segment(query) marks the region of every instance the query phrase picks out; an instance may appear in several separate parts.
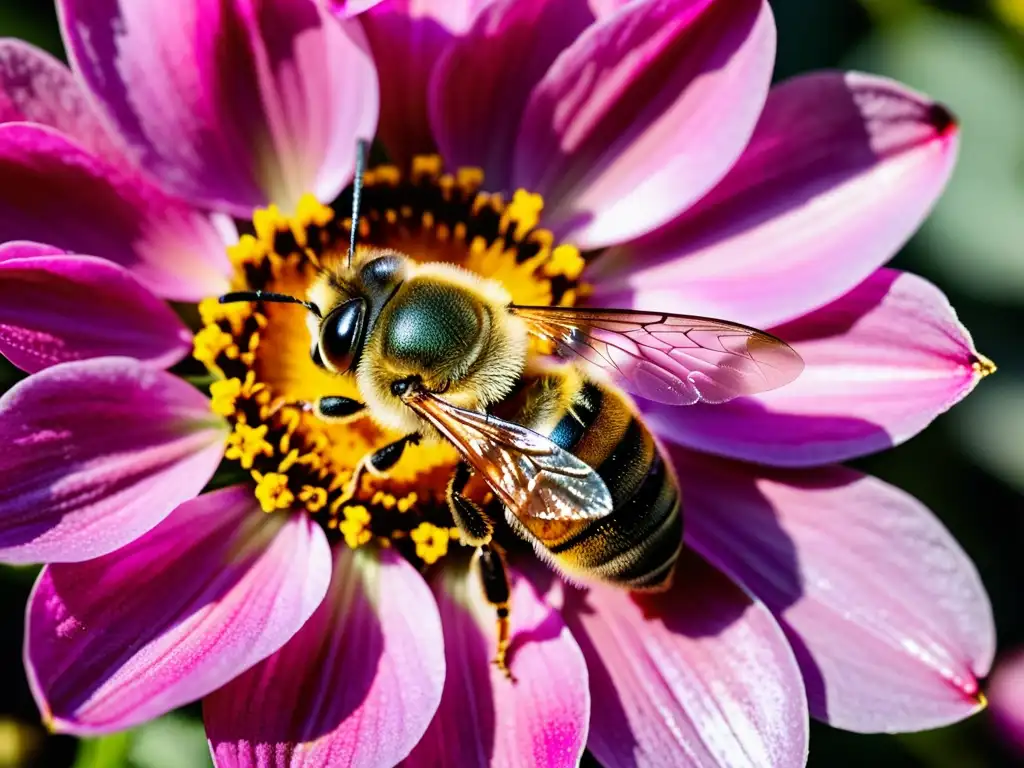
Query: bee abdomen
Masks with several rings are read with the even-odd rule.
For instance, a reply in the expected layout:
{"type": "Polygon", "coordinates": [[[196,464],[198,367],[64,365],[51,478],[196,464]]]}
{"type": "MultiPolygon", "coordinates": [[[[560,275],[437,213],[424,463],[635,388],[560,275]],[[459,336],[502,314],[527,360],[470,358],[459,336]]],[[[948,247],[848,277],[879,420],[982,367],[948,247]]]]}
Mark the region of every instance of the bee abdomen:
{"type": "Polygon", "coordinates": [[[669,583],[681,548],[683,525],[677,480],[650,432],[618,392],[586,382],[580,388],[571,414],[566,414],[551,434],[552,439],[591,465],[603,479],[613,499],[614,511],[604,518],[577,529],[563,539],[544,542],[551,553],[567,570],[630,589],[645,590],[662,588],[669,583]]]}

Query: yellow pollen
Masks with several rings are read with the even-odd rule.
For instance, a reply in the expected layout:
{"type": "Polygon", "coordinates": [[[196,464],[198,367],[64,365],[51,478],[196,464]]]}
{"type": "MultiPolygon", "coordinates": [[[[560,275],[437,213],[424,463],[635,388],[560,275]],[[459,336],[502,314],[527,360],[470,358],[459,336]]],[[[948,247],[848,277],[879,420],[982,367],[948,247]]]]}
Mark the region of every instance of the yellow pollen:
{"type": "Polygon", "coordinates": [[[371,520],[371,515],[365,506],[360,505],[348,506],[343,509],[344,519],[337,527],[344,537],[346,543],[350,548],[354,549],[367,543],[372,539],[372,533],[366,529],[371,520]]]}
{"type": "Polygon", "coordinates": [[[980,354],[976,354],[976,359],[972,366],[974,370],[982,379],[994,373],[998,370],[996,364],[991,360],[985,356],[980,354]]]}
{"type": "Polygon", "coordinates": [[[213,382],[210,387],[211,403],[212,410],[219,415],[226,416],[232,416],[235,412],[236,402],[242,391],[242,381],[235,378],[213,382]]]}
{"type": "Polygon", "coordinates": [[[257,483],[255,491],[255,495],[264,512],[268,513],[289,508],[295,500],[294,494],[288,489],[288,476],[277,473],[262,474],[253,470],[253,478],[257,483]]]}
{"type": "Polygon", "coordinates": [[[230,260],[237,273],[247,264],[256,263],[267,256],[268,251],[264,243],[249,234],[245,234],[240,237],[239,242],[229,247],[227,251],[230,260]]]}
{"type": "Polygon", "coordinates": [[[198,306],[200,317],[204,325],[211,325],[223,320],[229,324],[231,333],[237,336],[241,334],[246,320],[252,315],[252,308],[244,303],[222,304],[215,298],[206,298],[198,306]]]}
{"type": "Polygon", "coordinates": [[[217,362],[218,358],[222,355],[230,357],[237,357],[238,349],[232,336],[216,325],[207,325],[197,333],[194,339],[194,345],[193,356],[213,372],[217,373],[222,372],[217,362]]]}
{"type": "Polygon", "coordinates": [[[308,230],[310,226],[324,227],[332,220],[334,213],[332,209],[322,204],[314,195],[307,193],[300,198],[295,216],[289,222],[290,229],[300,247],[306,248],[308,244],[308,230]]]}
{"type": "MultiPolygon", "coordinates": [[[[311,362],[309,315],[300,307],[268,302],[222,304],[209,298],[198,305],[203,327],[195,336],[194,355],[215,377],[210,387],[211,409],[233,424],[224,455],[251,475],[256,499],[264,511],[290,510],[311,515],[334,537],[354,548],[373,542],[394,548],[421,567],[438,563],[459,540],[444,494],[459,456],[448,444],[409,445],[396,465],[384,475],[365,473],[353,492],[350,481],[359,461],[400,436],[377,425],[370,413],[341,423],[321,421],[308,407],[325,395],[363,400],[354,376],[331,374],[311,362]]],[[[449,262],[502,284],[515,304],[571,306],[587,287],[578,282],[587,263],[576,247],[558,243],[542,223],[543,197],[518,189],[507,204],[500,194],[485,193],[482,169],[468,167],[446,173],[438,155],[416,158],[407,173],[389,164],[366,171],[356,261],[372,249],[392,249],[422,262],[449,262]]],[[[228,249],[234,271],[232,290],[263,290],[305,299],[315,277],[344,263],[352,223],[312,195],[303,195],[290,216],[272,205],[253,214],[253,230],[228,249]]]]}
{"type": "Polygon", "coordinates": [[[564,244],[556,247],[552,252],[550,260],[543,265],[542,270],[543,274],[549,277],[564,276],[572,280],[577,280],[581,275],[586,263],[577,248],[570,245],[564,244]]]}
{"type": "Polygon", "coordinates": [[[514,231],[515,238],[522,238],[539,223],[541,213],[544,206],[543,198],[538,194],[532,193],[519,189],[513,194],[513,198],[503,214],[501,229],[506,232],[510,223],[515,223],[516,227],[514,231]]]}
{"type": "Polygon", "coordinates": [[[432,565],[447,554],[449,539],[449,529],[436,526],[428,522],[423,522],[411,532],[410,537],[416,544],[416,554],[428,565],[432,565]]]}
{"type": "Polygon", "coordinates": [[[285,217],[277,206],[272,204],[267,209],[257,209],[254,213],[252,221],[258,239],[264,241],[272,241],[278,232],[288,231],[290,227],[290,220],[285,217]]]}
{"type": "Polygon", "coordinates": [[[238,461],[244,469],[251,469],[257,457],[261,455],[270,457],[274,455],[273,447],[265,440],[269,427],[265,424],[254,428],[239,421],[235,426],[233,433],[228,437],[225,458],[238,461]]]}
{"type": "Polygon", "coordinates": [[[309,511],[315,513],[321,510],[327,504],[328,494],[325,488],[306,485],[300,490],[299,496],[299,500],[303,502],[309,511]]]}

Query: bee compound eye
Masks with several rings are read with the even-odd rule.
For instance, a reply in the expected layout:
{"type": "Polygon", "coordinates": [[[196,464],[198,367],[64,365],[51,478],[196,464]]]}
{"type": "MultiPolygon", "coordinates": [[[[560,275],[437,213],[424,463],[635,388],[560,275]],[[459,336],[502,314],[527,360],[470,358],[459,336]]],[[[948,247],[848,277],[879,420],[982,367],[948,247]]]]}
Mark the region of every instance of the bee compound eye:
{"type": "Polygon", "coordinates": [[[312,361],[317,367],[322,368],[326,367],[322,356],[320,350],[319,340],[314,340],[311,345],[310,354],[312,361]]]}
{"type": "Polygon", "coordinates": [[[358,298],[344,303],[330,313],[321,326],[318,350],[322,360],[334,370],[340,373],[348,372],[356,363],[361,349],[366,307],[365,300],[358,298]]]}

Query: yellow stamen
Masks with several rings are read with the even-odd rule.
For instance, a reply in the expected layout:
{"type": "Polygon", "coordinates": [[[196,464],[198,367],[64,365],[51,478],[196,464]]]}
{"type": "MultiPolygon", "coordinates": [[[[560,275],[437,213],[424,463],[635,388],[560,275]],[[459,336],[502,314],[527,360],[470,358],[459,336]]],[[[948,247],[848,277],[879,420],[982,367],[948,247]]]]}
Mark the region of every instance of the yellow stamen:
{"type": "Polygon", "coordinates": [[[427,565],[431,565],[447,554],[449,538],[448,529],[439,527],[427,522],[423,522],[411,532],[410,537],[415,543],[417,556],[424,561],[427,565]]]}
{"type": "Polygon", "coordinates": [[[234,415],[236,408],[236,402],[242,391],[242,381],[236,378],[213,382],[210,387],[211,407],[216,414],[227,417],[234,415]]]}
{"type": "Polygon", "coordinates": [[[586,263],[577,248],[566,244],[561,244],[552,251],[550,260],[543,265],[542,271],[547,277],[563,276],[571,280],[577,280],[581,275],[586,263]]]}
{"type": "Polygon", "coordinates": [[[257,457],[261,455],[270,457],[274,455],[273,447],[267,442],[266,437],[269,427],[265,424],[255,427],[240,422],[235,425],[233,433],[228,437],[225,458],[238,461],[244,469],[251,469],[257,457]]]}
{"type": "Polygon", "coordinates": [[[194,339],[193,356],[213,372],[220,374],[221,370],[217,363],[218,359],[221,355],[237,356],[238,350],[233,337],[216,325],[208,325],[197,333],[194,339]],[[234,355],[228,354],[233,351],[234,355]]]}
{"type": "Polygon", "coordinates": [[[354,549],[367,543],[372,539],[372,533],[366,529],[371,520],[371,515],[364,505],[357,505],[353,506],[346,506],[343,511],[344,519],[337,527],[344,537],[346,543],[349,547],[354,549]]]}
{"type": "Polygon", "coordinates": [[[502,230],[506,230],[509,224],[514,222],[516,226],[514,233],[516,238],[522,238],[539,223],[541,213],[544,205],[543,198],[539,195],[520,189],[513,194],[513,198],[506,210],[502,219],[502,230]]]}
{"type": "Polygon", "coordinates": [[[974,370],[982,379],[994,373],[998,370],[996,365],[993,361],[981,354],[976,354],[976,359],[972,366],[974,370]]]}
{"type": "Polygon", "coordinates": [[[288,488],[288,476],[277,473],[268,473],[264,475],[256,471],[252,471],[253,478],[257,483],[255,491],[255,496],[260,503],[263,511],[269,513],[275,511],[289,508],[295,500],[294,494],[288,488]]]}

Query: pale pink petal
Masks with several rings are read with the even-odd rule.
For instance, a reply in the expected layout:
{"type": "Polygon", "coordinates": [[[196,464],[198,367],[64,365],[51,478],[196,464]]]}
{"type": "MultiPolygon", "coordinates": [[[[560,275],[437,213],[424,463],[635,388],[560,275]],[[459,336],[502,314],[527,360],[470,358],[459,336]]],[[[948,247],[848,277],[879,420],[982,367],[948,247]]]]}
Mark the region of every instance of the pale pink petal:
{"type": "Polygon", "coordinates": [[[587,276],[599,286],[593,302],[655,309],[659,307],[766,327],[793,319],[846,293],[894,255],[920,225],[944,189],[956,160],[959,132],[950,114],[942,107],[890,80],[856,73],[815,73],[788,81],[772,90],[751,143],[727,177],[693,209],[655,234],[607,253],[587,276]]]}
{"type": "Polygon", "coordinates": [[[733,768],[788,768],[805,764],[808,746],[807,705],[800,673],[786,639],[769,612],[721,575],[692,555],[684,555],[678,566],[673,588],[658,595],[631,595],[624,590],[603,586],[568,596],[564,614],[588,661],[592,707],[589,749],[603,766],[691,766],[733,768]]]}
{"type": "Polygon", "coordinates": [[[83,563],[47,566],[42,572],[31,597],[27,616],[25,658],[30,684],[45,721],[54,730],[79,734],[102,733],[131,727],[206,695],[283,646],[313,613],[326,594],[331,572],[330,548],[321,529],[306,516],[263,513],[248,486],[235,486],[204,495],[180,506],[155,529],[115,553],[83,563]]]}
{"type": "Polygon", "coordinates": [[[222,238],[206,215],[169,196],[134,172],[91,154],[54,129],[25,123],[0,125],[0,240],[33,240],[49,243],[68,252],[88,254],[108,259],[126,267],[149,288],[164,298],[195,300],[225,291],[230,268],[222,238]]]}
{"type": "Polygon", "coordinates": [[[447,45],[468,29],[477,11],[492,0],[385,0],[360,17],[373,53],[380,83],[380,116],[378,133],[392,161],[405,166],[415,155],[437,152],[430,127],[428,113],[428,87],[434,67],[447,45]]]}
{"type": "Polygon", "coordinates": [[[382,2],[382,0],[328,0],[328,5],[334,13],[342,18],[350,18],[366,12],[382,2]]]}
{"type": "Polygon", "coordinates": [[[121,267],[111,262],[89,256],[57,255],[8,256],[7,252],[24,253],[27,245],[20,243],[0,245],[0,353],[23,370],[34,372],[62,362],[105,356],[132,357],[157,367],[169,367],[187,355],[192,347],[192,334],[172,310],[121,267]]]}
{"type": "Polygon", "coordinates": [[[443,624],[447,671],[441,706],[423,739],[406,762],[407,766],[453,767],[487,765],[503,767],[577,766],[586,743],[590,705],[584,657],[556,610],[543,601],[529,581],[514,572],[510,605],[512,630],[509,663],[516,682],[511,682],[490,663],[496,648],[495,610],[484,602],[478,574],[452,568],[442,575],[435,590],[443,624]]]}
{"type": "Polygon", "coordinates": [[[197,495],[218,467],[228,427],[210,411],[208,400],[197,390],[172,375],[127,358],[103,358],[53,366],[18,383],[0,399],[0,489],[0,562],[76,562],[108,553],[132,541],[160,522],[180,503],[197,495]]]}
{"type": "Polygon", "coordinates": [[[664,439],[698,450],[774,466],[810,466],[838,462],[891,447],[919,433],[936,417],[967,395],[982,377],[982,364],[966,329],[961,325],[944,295],[924,278],[882,268],[858,287],[832,304],[772,331],[793,345],[807,365],[797,380],[775,391],[711,406],[697,405],[683,409],[644,403],[650,422],[664,439]]]}
{"type": "Polygon", "coordinates": [[[0,123],[13,122],[32,122],[49,126],[63,133],[91,152],[109,160],[120,158],[124,149],[102,123],[88,95],[65,64],[46,52],[18,39],[0,39],[0,123]]]}
{"type": "Polygon", "coordinates": [[[440,620],[429,588],[415,569],[394,551],[355,553],[342,544],[335,548],[334,572],[326,600],[296,636],[274,654],[204,700],[204,719],[213,756],[218,766],[276,766],[280,768],[354,766],[389,768],[405,757],[421,737],[439,703],[446,671],[440,620]]]}
{"type": "Polygon", "coordinates": [[[1020,754],[1024,757],[1024,652],[1017,650],[1010,655],[1000,660],[995,669],[987,688],[993,718],[1004,740],[1020,754]]]}
{"type": "Polygon", "coordinates": [[[359,26],[344,26],[316,0],[182,0],[170,3],[112,0],[99,4],[85,0],[60,0],[58,6],[70,59],[139,157],[143,167],[183,197],[244,217],[271,201],[290,209],[304,192],[312,192],[330,201],[352,176],[357,138],[373,136],[378,107],[376,75],[359,26]]]}
{"type": "Polygon", "coordinates": [[[589,28],[555,62],[533,92],[522,119],[515,150],[512,184],[545,196],[545,224],[561,236],[589,249],[640,236],[674,218],[705,194],[732,166],[750,137],[767,95],[774,60],[775,26],[766,0],[685,0],[678,2],[642,0],[629,4],[589,28]]]}
{"type": "Polygon", "coordinates": [[[961,719],[981,709],[977,678],[988,673],[996,643],[990,604],[972,562],[932,513],[908,495],[880,481],[841,467],[797,471],[775,470],[677,451],[673,452],[687,504],[687,542],[763,601],[776,615],[792,641],[804,676],[812,715],[846,730],[899,732],[939,727],[961,719]]]}
{"type": "Polygon", "coordinates": [[[443,156],[450,166],[483,168],[488,190],[508,189],[511,182],[513,154],[524,110],[532,92],[559,55],[566,49],[599,17],[589,4],[580,0],[495,0],[479,13],[468,31],[454,40],[436,63],[430,84],[429,99],[430,123],[443,156]]]}

